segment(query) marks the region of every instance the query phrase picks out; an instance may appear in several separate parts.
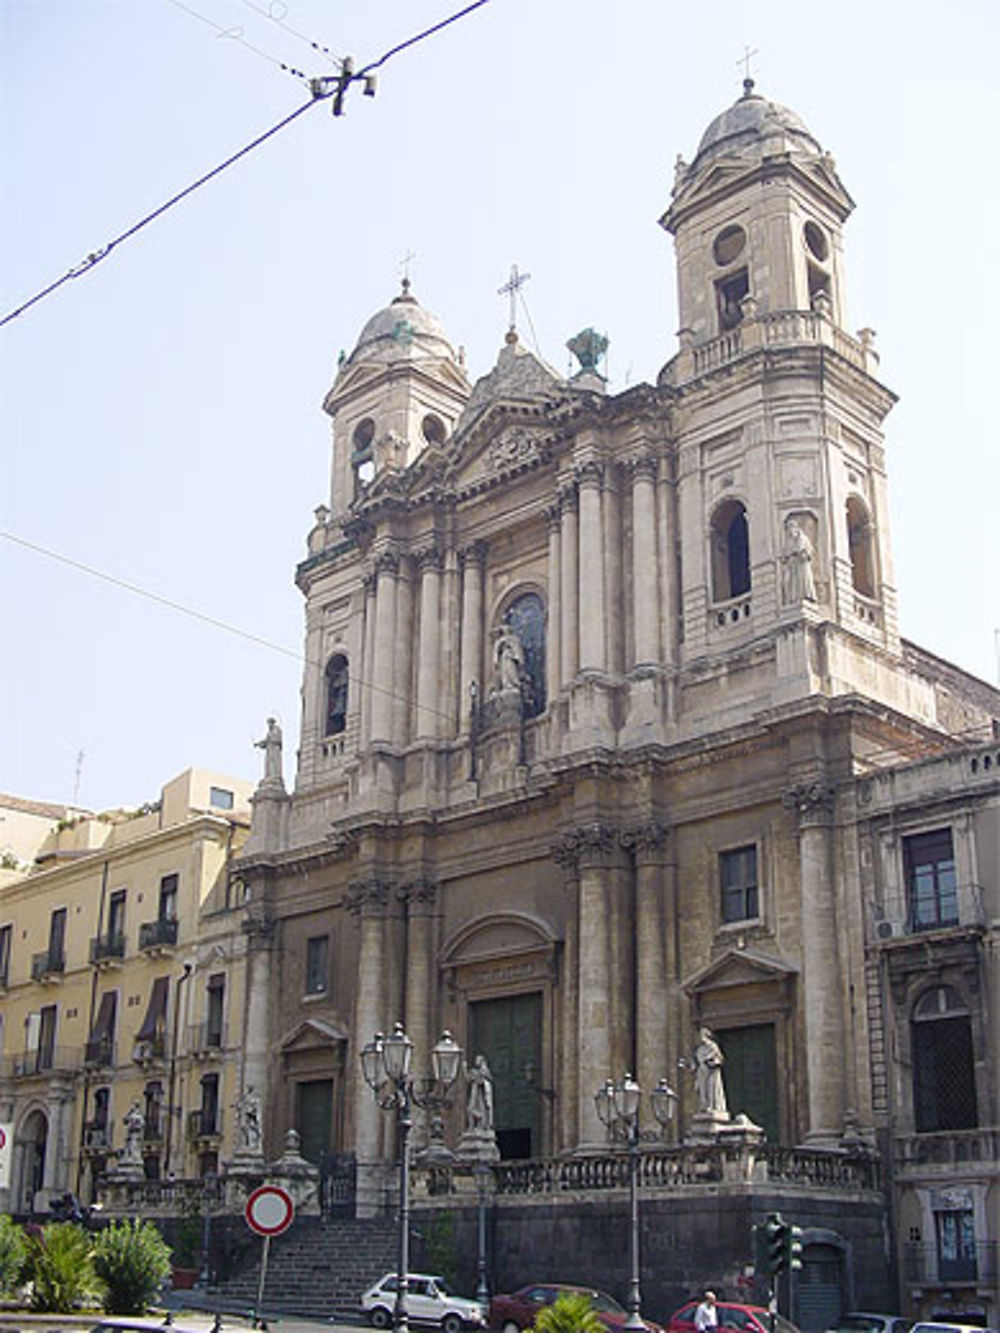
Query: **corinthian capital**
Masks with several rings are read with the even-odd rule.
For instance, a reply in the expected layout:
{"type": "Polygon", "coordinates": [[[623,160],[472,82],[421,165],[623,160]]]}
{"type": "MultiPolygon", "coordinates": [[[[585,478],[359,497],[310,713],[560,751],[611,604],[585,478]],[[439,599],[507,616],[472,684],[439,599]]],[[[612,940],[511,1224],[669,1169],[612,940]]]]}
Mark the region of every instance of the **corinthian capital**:
{"type": "Polygon", "coordinates": [[[578,486],[582,488],[587,487],[600,488],[604,477],[605,465],[600,459],[590,459],[576,466],[575,475],[578,486]]]}
{"type": "Polygon", "coordinates": [[[796,811],[801,823],[818,821],[827,817],[832,809],[835,788],[826,782],[816,781],[796,785],[785,792],[782,797],[782,803],[785,808],[796,811]]]}
{"type": "Polygon", "coordinates": [[[668,842],[668,828],[657,821],[651,821],[643,825],[621,832],[621,844],[628,851],[634,852],[638,860],[651,858],[663,852],[668,842]]]}
{"type": "Polygon", "coordinates": [[[371,879],[353,882],[349,885],[345,899],[345,906],[353,915],[368,917],[384,915],[389,901],[390,887],[387,882],[373,878],[371,879]]]}
{"type": "Polygon", "coordinates": [[[604,863],[619,844],[619,831],[612,826],[595,821],[577,827],[564,834],[551,848],[551,854],[556,863],[571,871],[577,870],[580,866],[604,863]]]}

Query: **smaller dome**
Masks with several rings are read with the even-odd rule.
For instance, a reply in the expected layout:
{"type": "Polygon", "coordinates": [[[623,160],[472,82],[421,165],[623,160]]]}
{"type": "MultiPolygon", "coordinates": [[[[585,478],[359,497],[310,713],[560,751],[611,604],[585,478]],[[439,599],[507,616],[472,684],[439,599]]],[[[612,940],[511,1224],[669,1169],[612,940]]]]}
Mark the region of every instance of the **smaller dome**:
{"type": "Polygon", "coordinates": [[[733,105],[714,118],[703,134],[692,166],[700,166],[709,157],[750,143],[776,131],[781,132],[801,141],[802,145],[818,154],[823,152],[821,146],[796,113],[753,92],[754,84],[751,78],[744,81],[744,93],[733,105]]]}
{"type": "Polygon", "coordinates": [[[349,359],[353,361],[363,352],[369,354],[378,350],[389,352],[396,347],[403,356],[416,344],[425,350],[454,358],[454,351],[440,322],[433,314],[420,305],[409,289],[409,280],[403,279],[403,290],[389,305],[372,316],[364,326],[349,359]]]}

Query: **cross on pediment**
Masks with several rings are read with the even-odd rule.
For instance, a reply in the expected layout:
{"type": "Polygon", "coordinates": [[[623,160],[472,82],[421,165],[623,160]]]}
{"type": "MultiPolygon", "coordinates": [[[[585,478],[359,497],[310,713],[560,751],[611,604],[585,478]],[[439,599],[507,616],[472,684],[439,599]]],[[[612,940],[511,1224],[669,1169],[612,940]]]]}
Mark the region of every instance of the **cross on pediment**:
{"type": "Polygon", "coordinates": [[[510,279],[497,290],[499,295],[509,295],[510,301],[509,328],[511,332],[516,331],[516,301],[519,290],[531,277],[531,273],[521,273],[516,263],[512,265],[510,279]]]}

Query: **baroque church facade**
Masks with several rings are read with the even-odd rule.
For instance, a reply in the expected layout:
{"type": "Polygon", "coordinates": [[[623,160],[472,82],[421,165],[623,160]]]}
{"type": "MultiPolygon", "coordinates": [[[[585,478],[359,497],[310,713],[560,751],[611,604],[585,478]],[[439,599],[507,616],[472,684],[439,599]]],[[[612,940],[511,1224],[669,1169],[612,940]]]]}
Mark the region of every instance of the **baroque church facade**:
{"type": "MultiPolygon", "coordinates": [[[[892,1159],[897,1123],[913,1137],[955,1127],[937,1107],[964,1077],[977,1107],[956,1128],[997,1125],[998,693],[899,637],[882,428],[895,396],[880,381],[872,331],[848,332],[842,229],[854,205],[831,158],[796,115],[757,94],[748,80],[743,96],[709,125],[690,164],[681,161],[661,224],[674,239],[681,324],[678,349],[653,384],[607,393],[592,331],[573,340],[581,371],[564,378],[509,333],[493,370],[474,383],[438,321],[408,288],[368,321],[323,403],[332,423],[332,480],[296,574],[307,618],[301,737],[292,791],[286,789],[276,728],[237,872],[245,885],[248,949],[243,1083],[263,1090],[267,1148],[274,1155],[293,1126],[306,1156],[354,1155],[360,1212],[384,1203],[396,1150],[393,1120],[375,1109],[357,1057],[372,1035],[404,1022],[420,1069],[443,1028],[492,1068],[499,1163],[580,1159],[608,1147],[593,1095],[628,1070],[647,1091],[666,1077],[679,1099],[668,1138],[676,1150],[704,1139],[689,1061],[703,1027],[723,1050],[727,1110],[763,1129],[773,1180],[780,1152],[811,1163],[813,1189],[785,1211],[812,1231],[816,1278],[838,1283],[838,1298],[894,1300],[889,1275],[904,1276],[906,1245],[936,1245],[937,1212],[960,1213],[957,1244],[992,1245],[992,1286],[982,1264],[959,1297],[996,1312],[996,1130],[991,1175],[946,1180],[936,1168],[903,1199],[879,1176],[868,1209],[874,1253],[860,1258],[847,1195],[837,1215],[809,1213],[828,1179],[814,1163],[892,1159]],[[924,1085],[893,1063],[925,1004],[929,1021],[964,1017],[970,1040],[965,1072],[942,1074],[946,1041],[924,1040],[924,1085]],[[905,788],[909,822],[894,823],[905,788]]],[[[908,1290],[913,1306],[949,1280],[937,1259],[908,1290]]]]}

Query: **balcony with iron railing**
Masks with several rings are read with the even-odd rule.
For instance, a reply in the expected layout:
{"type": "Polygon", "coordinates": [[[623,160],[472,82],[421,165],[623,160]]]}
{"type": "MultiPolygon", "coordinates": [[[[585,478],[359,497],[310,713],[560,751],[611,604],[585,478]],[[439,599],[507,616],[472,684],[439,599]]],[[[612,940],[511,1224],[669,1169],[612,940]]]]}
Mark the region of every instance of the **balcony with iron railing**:
{"type": "Polygon", "coordinates": [[[14,1055],[10,1058],[9,1071],[11,1076],[18,1079],[22,1078],[43,1077],[56,1074],[76,1073],[80,1067],[82,1053],[79,1047],[42,1046],[35,1050],[14,1055]]]}
{"type": "Polygon", "coordinates": [[[178,939],[178,919],[164,918],[159,918],[153,921],[142,923],[139,928],[139,949],[144,951],[149,950],[163,950],[175,947],[178,939]]]}
{"type": "Polygon", "coordinates": [[[132,1054],[132,1058],[135,1063],[146,1066],[164,1061],[168,1050],[165,1035],[157,1035],[151,1038],[140,1038],[135,1043],[132,1054]]]}
{"type": "Polygon", "coordinates": [[[33,981],[45,983],[54,980],[60,980],[65,971],[66,964],[65,953],[62,949],[49,949],[32,955],[31,968],[31,977],[33,981]]]}
{"type": "Polygon", "coordinates": [[[125,954],[125,936],[120,932],[93,937],[90,941],[89,955],[91,964],[98,965],[108,965],[122,961],[125,954]]]}
{"type": "Polygon", "coordinates": [[[188,1137],[193,1139],[216,1138],[221,1136],[222,1130],[223,1117],[221,1108],[201,1108],[189,1112],[187,1122],[188,1137]]]}
{"type": "Polygon", "coordinates": [[[925,1286],[955,1286],[965,1284],[973,1284],[980,1288],[995,1286],[998,1280],[998,1241],[984,1240],[961,1247],[961,1252],[954,1255],[943,1253],[937,1246],[917,1243],[905,1243],[903,1247],[903,1277],[905,1282],[925,1286]]]}
{"type": "Polygon", "coordinates": [[[104,1067],[113,1067],[116,1063],[116,1043],[113,1037],[104,1036],[86,1041],[84,1049],[84,1065],[91,1068],[104,1067]]]}
{"type": "Polygon", "coordinates": [[[192,1056],[204,1058],[221,1052],[225,1046],[225,1025],[211,1020],[189,1025],[187,1031],[187,1050],[192,1056]]]}
{"type": "Polygon", "coordinates": [[[112,1144],[112,1136],[111,1129],[107,1121],[99,1120],[92,1120],[85,1123],[84,1128],[84,1147],[88,1152],[103,1153],[110,1151],[112,1144]]]}
{"type": "Polygon", "coordinates": [[[155,1110],[148,1110],[145,1115],[143,1127],[143,1140],[145,1144],[154,1145],[162,1143],[165,1138],[166,1115],[164,1110],[160,1108],[155,1110]]]}

